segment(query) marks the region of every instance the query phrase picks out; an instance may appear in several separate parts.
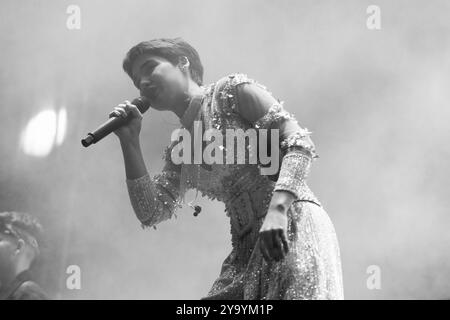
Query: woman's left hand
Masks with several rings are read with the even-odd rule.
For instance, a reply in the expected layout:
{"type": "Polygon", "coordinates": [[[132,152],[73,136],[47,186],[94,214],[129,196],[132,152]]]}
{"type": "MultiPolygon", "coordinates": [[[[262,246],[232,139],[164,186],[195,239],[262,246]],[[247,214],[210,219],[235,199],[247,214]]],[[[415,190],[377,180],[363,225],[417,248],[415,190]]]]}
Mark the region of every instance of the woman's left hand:
{"type": "Polygon", "coordinates": [[[288,221],[287,212],[290,205],[294,199],[293,195],[287,192],[279,191],[275,191],[266,216],[262,226],[259,232],[260,242],[260,249],[266,261],[268,262],[272,260],[279,261],[283,259],[289,250],[287,234],[287,227],[288,221]]]}

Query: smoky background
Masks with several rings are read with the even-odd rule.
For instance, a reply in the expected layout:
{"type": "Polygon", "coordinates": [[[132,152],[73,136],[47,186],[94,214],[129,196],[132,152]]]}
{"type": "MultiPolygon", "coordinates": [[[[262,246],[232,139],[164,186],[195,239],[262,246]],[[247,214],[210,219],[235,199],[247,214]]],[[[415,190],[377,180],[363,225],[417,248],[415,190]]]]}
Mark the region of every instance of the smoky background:
{"type": "MultiPolygon", "coordinates": [[[[204,83],[208,84],[230,73],[242,72],[266,86],[297,118],[299,124],[310,129],[320,157],[313,165],[308,182],[329,214],[336,228],[342,255],[345,299],[450,298],[450,276],[448,195],[449,167],[449,59],[450,3],[446,1],[379,0],[375,1],[255,1],[166,1],[113,1],[20,1],[3,0],[0,5],[0,39],[1,47],[0,86],[0,211],[27,211],[39,217],[46,229],[47,244],[36,272],[38,281],[55,299],[197,299],[205,295],[220,272],[221,264],[231,249],[229,225],[222,203],[201,199],[202,212],[195,218],[190,207],[178,210],[177,217],[158,225],[157,229],[142,230],[131,208],[126,188],[123,161],[118,140],[114,135],[85,150],[79,140],[105,120],[113,106],[140,95],[120,66],[129,47],[141,41],[162,37],[182,37],[198,50],[205,69],[204,83]],[[65,132],[45,156],[30,156],[23,149],[24,130],[34,116],[47,109],[66,112],[65,132]],[[66,268],[72,264],[81,267],[81,290],[68,290],[66,268]],[[366,25],[368,5],[378,5],[381,10],[381,30],[369,30],[366,25]],[[68,5],[77,5],[81,10],[81,30],[69,30],[66,26],[68,5]],[[366,269],[372,265],[380,266],[381,290],[368,290],[366,269]]],[[[180,126],[175,114],[150,110],[145,114],[141,136],[143,151],[151,176],[163,169],[162,151],[170,141],[170,133],[180,126]]],[[[196,194],[191,190],[185,197],[189,201],[196,194]]]]}

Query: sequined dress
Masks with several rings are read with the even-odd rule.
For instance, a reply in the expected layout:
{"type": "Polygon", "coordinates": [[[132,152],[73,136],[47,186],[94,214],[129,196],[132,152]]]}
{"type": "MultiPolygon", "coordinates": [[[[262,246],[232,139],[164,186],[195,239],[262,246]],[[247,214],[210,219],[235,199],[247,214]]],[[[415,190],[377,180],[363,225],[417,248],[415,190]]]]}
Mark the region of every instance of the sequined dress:
{"type": "MultiPolygon", "coordinates": [[[[318,156],[308,130],[299,126],[293,114],[286,111],[282,101],[275,99],[265,86],[241,73],[233,73],[203,87],[203,94],[194,97],[181,120],[182,128],[193,134],[202,134],[209,129],[220,130],[226,138],[226,129],[279,129],[279,168],[275,175],[262,174],[261,170],[264,166],[258,157],[256,164],[249,161],[251,152],[245,153],[245,163],[238,162],[235,156],[233,163],[187,163],[175,164],[171,157],[173,149],[180,141],[174,141],[166,148],[163,156],[165,163],[162,172],[151,177],[147,175],[133,180],[126,180],[132,207],[143,227],[155,227],[158,223],[170,219],[184,203],[184,195],[187,189],[196,189],[208,198],[222,201],[225,205],[225,213],[229,217],[232,246],[232,250],[224,260],[218,277],[207,294],[200,299],[242,299],[255,300],[278,299],[343,299],[343,282],[339,247],[334,227],[327,213],[306,182],[311,164],[318,156]],[[296,198],[287,212],[289,252],[282,261],[266,262],[260,251],[258,234],[264,220],[272,195],[277,189],[291,192],[296,198]]],[[[229,145],[224,142],[221,148],[225,154],[229,145]]],[[[250,150],[252,146],[247,140],[245,147],[250,150]]]]}

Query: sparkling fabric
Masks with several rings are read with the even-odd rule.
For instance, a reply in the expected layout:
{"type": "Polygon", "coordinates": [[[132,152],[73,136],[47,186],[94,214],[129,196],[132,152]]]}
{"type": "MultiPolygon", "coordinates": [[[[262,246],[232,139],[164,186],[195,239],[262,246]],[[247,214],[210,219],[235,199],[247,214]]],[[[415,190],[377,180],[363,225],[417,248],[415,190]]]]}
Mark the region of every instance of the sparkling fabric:
{"type": "Polygon", "coordinates": [[[277,128],[281,131],[279,144],[281,165],[274,176],[262,175],[260,163],[249,165],[247,152],[245,164],[190,164],[174,165],[170,159],[171,151],[176,142],[169,144],[164,153],[165,165],[161,173],[152,177],[148,175],[127,182],[131,202],[135,212],[143,227],[155,227],[158,223],[170,219],[183,203],[182,199],[186,190],[192,188],[209,198],[221,201],[225,204],[225,212],[230,220],[232,250],[222,263],[220,274],[209,291],[202,299],[343,299],[343,283],[339,247],[334,227],[322,205],[307,185],[307,178],[312,163],[318,156],[308,130],[299,126],[295,117],[284,109],[283,102],[273,99],[268,103],[255,103],[252,99],[242,100],[242,85],[249,85],[246,90],[257,89],[254,96],[258,97],[259,92],[270,93],[264,86],[249,78],[245,74],[237,73],[224,77],[204,88],[199,106],[189,106],[187,115],[181,119],[182,126],[193,132],[192,120],[201,120],[204,130],[212,128],[222,130],[224,137],[226,128],[246,130],[250,128],[260,129],[277,128]],[[266,262],[260,252],[258,236],[274,190],[285,190],[295,195],[295,200],[288,210],[288,232],[289,252],[281,262],[266,262]],[[243,116],[244,111],[248,114],[264,114],[256,120],[243,116]]]}
{"type": "Polygon", "coordinates": [[[311,162],[310,156],[304,153],[304,151],[295,149],[285,155],[283,158],[279,176],[274,189],[276,191],[281,190],[290,192],[295,195],[296,200],[301,199],[305,201],[310,201],[319,203],[317,199],[310,193],[306,182],[307,176],[310,170],[311,162]]]}

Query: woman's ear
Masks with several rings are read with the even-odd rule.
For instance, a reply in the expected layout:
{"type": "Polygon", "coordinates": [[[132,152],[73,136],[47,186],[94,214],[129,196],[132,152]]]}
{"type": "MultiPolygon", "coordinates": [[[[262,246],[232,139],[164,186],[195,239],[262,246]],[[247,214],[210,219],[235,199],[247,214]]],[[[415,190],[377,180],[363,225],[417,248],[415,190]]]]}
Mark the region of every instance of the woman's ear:
{"type": "Polygon", "coordinates": [[[25,244],[25,241],[23,239],[19,239],[17,243],[17,247],[15,251],[15,255],[18,255],[21,251],[25,244]]]}
{"type": "Polygon", "coordinates": [[[179,56],[179,62],[178,64],[181,70],[183,71],[187,71],[190,65],[189,59],[185,56],[181,56],[180,58],[179,56]]]}

